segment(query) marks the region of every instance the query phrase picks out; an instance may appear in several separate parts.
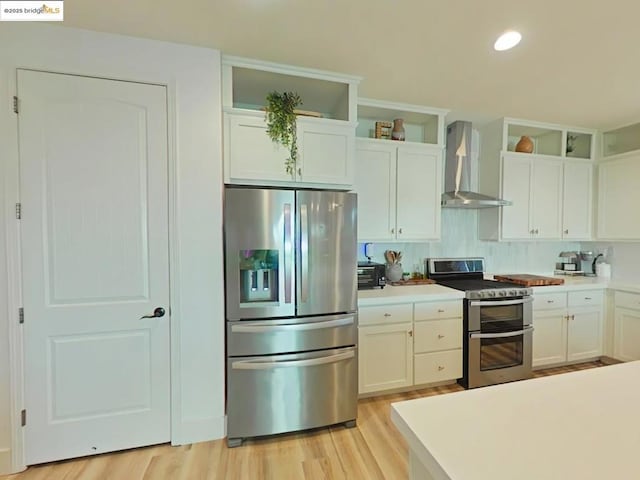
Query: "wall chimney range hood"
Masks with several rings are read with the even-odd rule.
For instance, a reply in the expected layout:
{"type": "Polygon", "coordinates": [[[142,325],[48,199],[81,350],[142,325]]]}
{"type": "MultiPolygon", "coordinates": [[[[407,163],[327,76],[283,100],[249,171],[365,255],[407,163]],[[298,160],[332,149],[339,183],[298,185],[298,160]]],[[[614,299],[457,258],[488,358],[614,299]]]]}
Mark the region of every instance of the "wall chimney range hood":
{"type": "Polygon", "coordinates": [[[467,121],[455,121],[447,127],[445,176],[445,193],[442,194],[441,205],[448,208],[463,208],[474,209],[495,207],[512,205],[512,202],[471,191],[471,171],[472,151],[471,147],[472,137],[472,123],[467,121]]]}

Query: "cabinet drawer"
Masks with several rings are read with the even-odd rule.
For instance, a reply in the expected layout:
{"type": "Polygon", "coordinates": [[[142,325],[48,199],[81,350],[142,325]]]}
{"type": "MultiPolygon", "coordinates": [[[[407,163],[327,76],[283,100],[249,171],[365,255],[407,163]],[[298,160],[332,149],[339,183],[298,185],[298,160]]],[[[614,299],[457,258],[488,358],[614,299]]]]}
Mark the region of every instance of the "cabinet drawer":
{"type": "Polygon", "coordinates": [[[598,290],[594,290],[590,291],[569,292],[568,297],[568,303],[570,307],[578,307],[594,305],[602,305],[603,301],[603,292],[598,290]]]}
{"type": "Polygon", "coordinates": [[[462,377],[462,349],[450,350],[441,352],[425,353],[414,355],[414,384],[419,385],[419,384],[436,382],[456,379],[462,377]]]}
{"type": "Polygon", "coordinates": [[[364,325],[385,324],[403,322],[411,322],[413,319],[413,304],[409,303],[407,304],[402,304],[375,306],[360,307],[358,313],[359,321],[359,325],[364,325]]]}
{"type": "Polygon", "coordinates": [[[640,310],[640,294],[636,294],[624,292],[615,292],[615,306],[629,309],[640,310]]]}
{"type": "Polygon", "coordinates": [[[462,300],[455,300],[451,301],[415,303],[415,320],[424,320],[457,317],[462,317],[462,300]]]}
{"type": "Polygon", "coordinates": [[[567,304],[567,293],[561,293],[535,294],[533,301],[533,307],[534,311],[539,310],[549,310],[559,308],[566,308],[567,304]]]}
{"type": "Polygon", "coordinates": [[[414,333],[414,353],[429,352],[461,348],[462,346],[462,320],[459,318],[424,321],[415,322],[414,333]]]}

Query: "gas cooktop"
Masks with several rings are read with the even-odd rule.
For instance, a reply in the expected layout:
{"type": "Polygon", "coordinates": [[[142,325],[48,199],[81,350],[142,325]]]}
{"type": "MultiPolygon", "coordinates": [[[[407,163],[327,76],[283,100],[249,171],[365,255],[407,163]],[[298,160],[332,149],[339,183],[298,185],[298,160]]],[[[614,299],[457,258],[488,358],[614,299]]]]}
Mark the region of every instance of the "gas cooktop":
{"type": "Polygon", "coordinates": [[[469,299],[501,299],[528,296],[532,294],[532,289],[513,283],[484,279],[484,258],[433,258],[427,260],[427,276],[443,286],[465,291],[465,297],[469,299]]]}

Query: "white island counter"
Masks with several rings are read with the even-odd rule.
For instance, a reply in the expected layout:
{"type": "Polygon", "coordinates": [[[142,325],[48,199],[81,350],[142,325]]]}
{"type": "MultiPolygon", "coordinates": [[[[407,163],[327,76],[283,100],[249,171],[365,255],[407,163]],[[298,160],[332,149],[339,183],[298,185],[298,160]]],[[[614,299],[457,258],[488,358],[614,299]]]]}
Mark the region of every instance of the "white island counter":
{"type": "Polygon", "coordinates": [[[410,453],[410,475],[412,479],[431,480],[579,480],[631,479],[640,478],[640,361],[587,370],[395,403],[391,407],[391,419],[408,442],[410,453]]]}

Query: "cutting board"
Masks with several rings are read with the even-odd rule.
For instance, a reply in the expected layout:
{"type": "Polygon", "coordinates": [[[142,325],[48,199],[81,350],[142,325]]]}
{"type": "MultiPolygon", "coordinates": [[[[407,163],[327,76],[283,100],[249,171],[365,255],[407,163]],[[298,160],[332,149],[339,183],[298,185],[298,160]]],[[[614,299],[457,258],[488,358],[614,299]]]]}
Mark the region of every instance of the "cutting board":
{"type": "Polygon", "coordinates": [[[505,274],[503,275],[494,275],[494,279],[498,281],[511,282],[527,287],[537,286],[558,285],[564,284],[564,279],[555,278],[535,275],[527,274],[505,274]]]}

